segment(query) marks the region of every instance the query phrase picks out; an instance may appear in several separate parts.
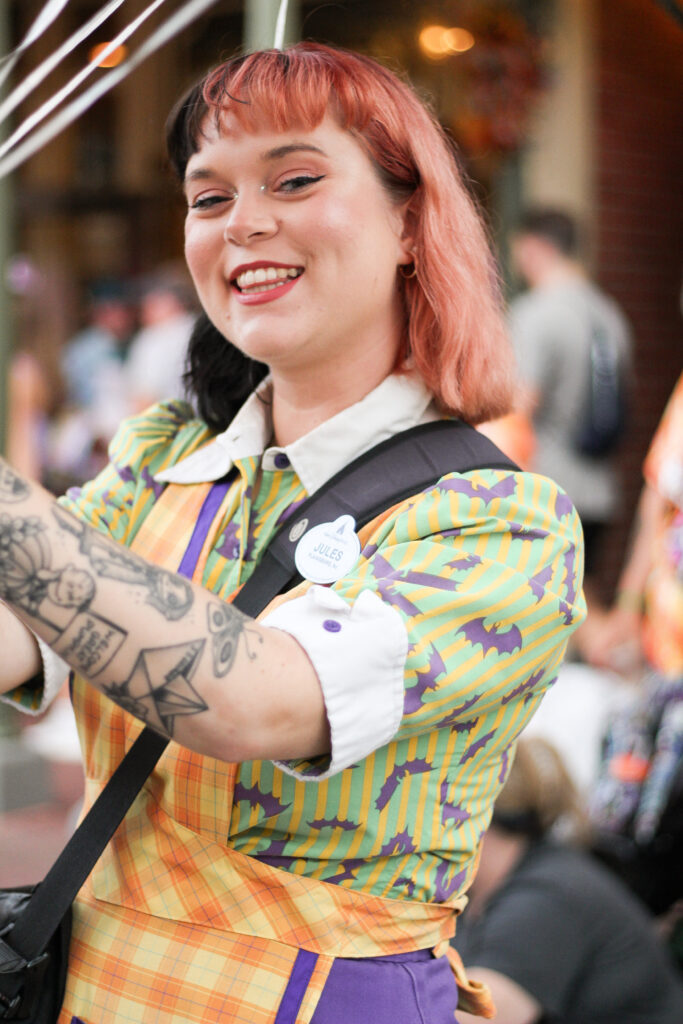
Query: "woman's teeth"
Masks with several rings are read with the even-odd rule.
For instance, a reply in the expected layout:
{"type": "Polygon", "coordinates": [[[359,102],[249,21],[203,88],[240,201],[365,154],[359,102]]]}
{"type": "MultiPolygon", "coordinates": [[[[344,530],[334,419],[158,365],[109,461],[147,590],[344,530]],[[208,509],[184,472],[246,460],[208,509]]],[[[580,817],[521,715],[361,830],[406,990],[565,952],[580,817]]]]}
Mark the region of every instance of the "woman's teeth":
{"type": "Polygon", "coordinates": [[[260,291],[266,291],[280,286],[284,280],[295,278],[301,274],[302,270],[297,268],[267,267],[254,270],[248,270],[238,275],[235,282],[240,291],[252,289],[260,291]]]}

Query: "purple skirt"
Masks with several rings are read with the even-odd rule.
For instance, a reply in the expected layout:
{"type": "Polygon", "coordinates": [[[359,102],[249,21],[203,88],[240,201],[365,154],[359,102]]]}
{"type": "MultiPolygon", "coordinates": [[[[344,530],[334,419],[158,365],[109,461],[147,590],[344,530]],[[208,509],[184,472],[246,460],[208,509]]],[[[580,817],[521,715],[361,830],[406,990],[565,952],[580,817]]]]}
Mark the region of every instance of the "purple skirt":
{"type": "Polygon", "coordinates": [[[454,1024],[457,1004],[457,985],[447,957],[434,958],[429,949],[418,952],[363,959],[336,959],[334,963],[312,1020],[311,1024],[422,1024],[454,1024]]]}

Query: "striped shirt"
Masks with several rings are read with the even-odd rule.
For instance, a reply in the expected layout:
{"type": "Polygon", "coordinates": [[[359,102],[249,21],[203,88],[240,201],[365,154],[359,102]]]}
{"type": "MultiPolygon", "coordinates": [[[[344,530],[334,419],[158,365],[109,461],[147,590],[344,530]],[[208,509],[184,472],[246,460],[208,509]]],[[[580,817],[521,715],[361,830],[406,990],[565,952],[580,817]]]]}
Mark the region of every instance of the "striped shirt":
{"type": "MultiPolygon", "coordinates": [[[[403,623],[407,640],[400,713],[391,739],[346,769],[326,776],[329,757],[282,766],[263,760],[225,767],[175,746],[158,771],[164,779],[154,786],[164,814],[181,829],[286,871],[382,897],[444,903],[456,899],[470,884],[480,837],[488,823],[493,799],[504,782],[514,741],[558,672],[569,633],[582,620],[580,524],[570,501],[551,480],[530,474],[483,470],[449,475],[382,516],[363,531],[361,555],[353,570],[329,588],[329,597],[351,608],[367,593],[391,608],[403,623]]],[[[206,428],[183,403],[167,403],[124,425],[111,448],[112,463],[96,480],[65,501],[69,510],[129,546],[164,489],[157,476],[212,440],[206,428]]],[[[253,454],[234,459],[230,485],[220,511],[202,573],[202,584],[226,600],[248,577],[272,534],[308,493],[293,466],[263,468],[260,488],[253,488],[262,457],[253,454]]],[[[128,716],[89,689],[79,697],[87,763],[100,778],[116,761],[106,745],[128,716]]],[[[311,588],[307,582],[288,595],[292,601],[306,597],[311,588]]],[[[189,531],[193,524],[178,516],[173,530],[189,531]]],[[[193,489],[172,483],[182,493],[193,489]]]]}

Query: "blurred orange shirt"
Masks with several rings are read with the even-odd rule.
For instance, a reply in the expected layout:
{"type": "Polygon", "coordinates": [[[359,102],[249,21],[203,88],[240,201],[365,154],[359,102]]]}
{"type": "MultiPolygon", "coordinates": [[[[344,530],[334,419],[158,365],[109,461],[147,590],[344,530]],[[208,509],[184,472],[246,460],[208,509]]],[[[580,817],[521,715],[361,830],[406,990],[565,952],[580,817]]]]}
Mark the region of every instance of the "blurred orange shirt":
{"type": "Polygon", "coordinates": [[[533,426],[529,417],[520,412],[513,412],[503,417],[480,425],[478,429],[497,445],[505,454],[524,470],[529,470],[536,450],[536,440],[533,426]]]}
{"type": "Polygon", "coordinates": [[[683,671],[683,374],[681,374],[654,437],[644,464],[644,475],[647,482],[666,502],[666,509],[659,527],[645,594],[645,614],[643,632],[643,644],[646,655],[651,664],[665,675],[680,675],[683,671]]]}

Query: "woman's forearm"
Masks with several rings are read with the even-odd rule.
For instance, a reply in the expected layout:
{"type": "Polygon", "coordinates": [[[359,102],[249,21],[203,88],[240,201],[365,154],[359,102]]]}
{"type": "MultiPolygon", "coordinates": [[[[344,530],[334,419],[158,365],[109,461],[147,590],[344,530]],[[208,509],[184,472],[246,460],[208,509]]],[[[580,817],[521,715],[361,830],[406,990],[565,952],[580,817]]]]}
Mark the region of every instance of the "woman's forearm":
{"type": "Polygon", "coordinates": [[[44,489],[25,481],[0,459],[0,598],[70,665],[101,692],[154,729],[199,752],[226,760],[312,756],[329,750],[329,738],[321,692],[314,669],[304,652],[288,634],[262,626],[204,589],[147,561],[64,511],[44,489]]]}

